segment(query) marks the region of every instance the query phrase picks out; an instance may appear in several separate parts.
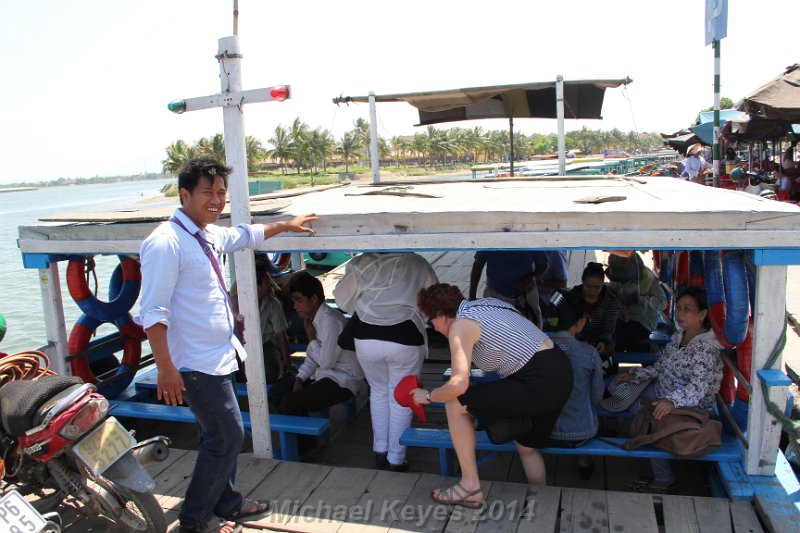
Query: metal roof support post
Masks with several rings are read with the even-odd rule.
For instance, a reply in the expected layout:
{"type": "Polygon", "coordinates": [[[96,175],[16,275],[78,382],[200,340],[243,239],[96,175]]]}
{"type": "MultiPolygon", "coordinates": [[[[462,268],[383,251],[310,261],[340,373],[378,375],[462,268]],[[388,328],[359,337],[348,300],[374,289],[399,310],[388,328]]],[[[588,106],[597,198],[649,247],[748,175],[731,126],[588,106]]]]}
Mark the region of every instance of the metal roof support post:
{"type": "MultiPolygon", "coordinates": [[[[249,327],[245,328],[245,339],[249,356],[246,367],[248,382],[248,398],[251,416],[254,456],[262,458],[273,458],[268,410],[266,406],[264,361],[261,342],[255,274],[254,252],[248,249],[236,253],[235,272],[237,282],[239,310],[249,327]]],[[[243,110],[239,102],[223,105],[223,112],[226,164],[233,168],[228,185],[231,213],[231,224],[251,223],[243,110]]],[[[241,56],[239,50],[238,36],[230,36],[219,39],[218,59],[220,64],[221,94],[223,98],[241,93],[241,56]]]]}
{"type": "Polygon", "coordinates": [[[375,93],[370,90],[369,95],[370,130],[370,150],[371,164],[373,179],[373,183],[380,183],[380,175],[378,154],[377,125],[376,106],[375,93]]]}
{"type": "Polygon", "coordinates": [[[564,97],[563,76],[559,74],[556,79],[556,101],[557,121],[558,143],[558,174],[562,176],[566,175],[565,162],[565,139],[564,116],[564,97]]]}

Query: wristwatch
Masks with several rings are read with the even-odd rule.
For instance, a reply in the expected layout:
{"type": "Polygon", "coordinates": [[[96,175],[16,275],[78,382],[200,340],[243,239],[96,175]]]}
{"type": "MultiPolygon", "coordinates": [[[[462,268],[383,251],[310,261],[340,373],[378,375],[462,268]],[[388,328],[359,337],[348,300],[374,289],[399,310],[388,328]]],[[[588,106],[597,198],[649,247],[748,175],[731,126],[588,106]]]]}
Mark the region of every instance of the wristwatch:
{"type": "Polygon", "coordinates": [[[429,403],[432,402],[431,397],[431,391],[428,391],[425,398],[429,403]]]}

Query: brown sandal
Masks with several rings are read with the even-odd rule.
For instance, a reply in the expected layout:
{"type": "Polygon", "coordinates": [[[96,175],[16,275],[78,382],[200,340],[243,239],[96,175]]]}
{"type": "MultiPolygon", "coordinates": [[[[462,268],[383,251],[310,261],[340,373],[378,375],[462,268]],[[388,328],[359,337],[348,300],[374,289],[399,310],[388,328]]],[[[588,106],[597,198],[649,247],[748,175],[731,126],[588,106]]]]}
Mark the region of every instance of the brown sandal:
{"type": "Polygon", "coordinates": [[[441,488],[438,496],[432,492],[431,497],[438,503],[446,505],[459,505],[467,508],[476,509],[482,507],[485,503],[485,499],[475,500],[467,500],[472,496],[482,493],[482,486],[472,491],[467,490],[459,483],[443,489],[441,488]]]}

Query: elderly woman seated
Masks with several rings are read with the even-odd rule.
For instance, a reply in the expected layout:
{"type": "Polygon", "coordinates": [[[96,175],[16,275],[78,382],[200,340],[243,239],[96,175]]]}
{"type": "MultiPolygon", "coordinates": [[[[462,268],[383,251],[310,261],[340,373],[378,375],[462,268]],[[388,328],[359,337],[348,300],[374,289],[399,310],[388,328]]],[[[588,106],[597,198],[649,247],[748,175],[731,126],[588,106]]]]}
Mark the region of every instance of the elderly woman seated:
{"type": "Polygon", "coordinates": [[[569,359],[545,334],[511,305],[491,297],[467,302],[457,286],[439,283],[419,292],[419,307],[434,329],[448,338],[450,344],[452,375],[446,384],[429,392],[420,388],[412,391],[414,402],[423,405],[433,402],[444,402],[449,429],[462,472],[461,480],[450,488],[433,490],[432,497],[438,503],[477,507],[483,503],[484,497],[479,478],[475,450],[476,438],[473,418],[485,428],[492,442],[515,441],[528,481],[537,484],[545,484],[545,466],[541,455],[536,448],[547,446],[556,420],[572,389],[573,374],[569,359]],[[469,378],[471,364],[485,371],[496,372],[501,379],[491,382],[471,384],[469,378]]]}

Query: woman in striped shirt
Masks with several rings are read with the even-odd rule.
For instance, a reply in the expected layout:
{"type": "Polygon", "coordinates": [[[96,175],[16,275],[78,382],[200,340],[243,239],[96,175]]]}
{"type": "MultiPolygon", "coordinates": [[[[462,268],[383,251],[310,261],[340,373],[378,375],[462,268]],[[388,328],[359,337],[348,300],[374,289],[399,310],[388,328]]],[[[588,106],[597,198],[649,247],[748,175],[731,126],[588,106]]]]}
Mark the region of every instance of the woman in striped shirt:
{"type": "Polygon", "coordinates": [[[478,507],[485,501],[479,479],[475,450],[476,439],[473,418],[484,428],[492,441],[496,443],[514,440],[529,483],[546,484],[545,466],[541,455],[536,448],[547,446],[553,426],[571,391],[573,378],[571,365],[567,357],[544,333],[509,304],[493,298],[466,301],[457,286],[439,283],[422,290],[419,295],[419,309],[428,317],[430,326],[449,339],[452,373],[448,383],[429,392],[424,389],[415,389],[412,393],[415,402],[422,405],[444,401],[449,428],[462,473],[460,482],[448,488],[434,490],[432,496],[439,503],[478,507]],[[472,364],[485,371],[499,374],[500,380],[470,385],[470,368],[472,364]]]}

